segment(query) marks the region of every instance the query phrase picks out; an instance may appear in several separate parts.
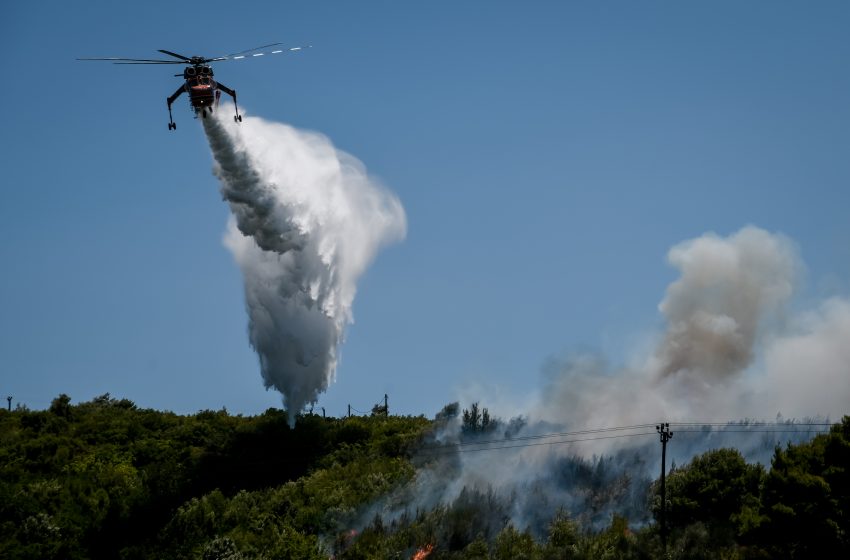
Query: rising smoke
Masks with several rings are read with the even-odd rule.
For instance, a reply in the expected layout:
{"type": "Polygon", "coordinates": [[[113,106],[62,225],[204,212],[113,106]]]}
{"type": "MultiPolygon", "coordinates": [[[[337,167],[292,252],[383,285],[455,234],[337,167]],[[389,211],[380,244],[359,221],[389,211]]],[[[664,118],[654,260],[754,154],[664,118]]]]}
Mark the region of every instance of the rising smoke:
{"type": "Polygon", "coordinates": [[[790,243],[784,238],[753,227],[748,227],[726,239],[711,234],[674,246],[668,254],[668,261],[681,271],[681,277],[668,287],[666,296],[659,307],[669,324],[658,352],[660,376],[687,376],[696,385],[710,386],[734,376],[751,363],[759,326],[779,314],[792,294],[796,269],[796,256],[790,243]]]}
{"type": "Polygon", "coordinates": [[[217,118],[202,119],[214,160],[214,173],[221,181],[221,192],[233,214],[224,240],[243,272],[250,343],[257,353],[265,386],[280,391],[292,425],[297,414],[333,382],[341,343],[346,325],[352,321],[352,306],[358,280],[382,246],[405,237],[406,217],[399,200],[373,179],[357,159],[334,148],[327,137],[249,116],[239,125],[217,118]]]}
{"type": "MultiPolygon", "coordinates": [[[[659,308],[666,324],[649,353],[630,359],[630,365],[613,368],[603,356],[583,354],[549,361],[544,368],[546,387],[524,415],[502,424],[482,438],[507,441],[581,430],[650,424],[647,428],[618,432],[631,435],[554,445],[541,444],[495,451],[476,451],[457,416],[439,421],[443,424],[422,452],[422,464],[412,485],[368,512],[395,519],[404,508],[428,510],[438,504],[462,509],[472,492],[487,496],[488,503],[496,504],[494,518],[475,529],[486,533],[499,529],[505,518],[543,537],[550,519],[562,508],[590,527],[605,527],[615,512],[637,523],[649,521],[648,482],[658,477],[659,453],[654,424],[660,421],[706,423],[749,418],[722,428],[707,426],[677,433],[668,449],[668,459],[682,465],[701,452],[718,447],[736,447],[748,460],[768,463],[775,445],[786,441],[801,442],[812,437],[811,428],[785,423],[786,433],[767,433],[755,419],[774,421],[779,413],[786,418],[838,418],[850,411],[850,300],[830,299],[814,310],[797,315],[788,310],[803,268],[794,245],[787,237],[749,226],[725,238],[711,233],[676,245],[668,252],[668,261],[681,276],[669,286],[659,308]]],[[[502,413],[500,400],[479,387],[466,404],[478,399],[489,404],[494,416],[508,417],[515,413],[515,403],[507,403],[502,413]]]]}
{"type": "Polygon", "coordinates": [[[552,362],[548,367],[549,381],[539,418],[566,424],[590,426],[625,425],[665,418],[678,421],[739,419],[744,417],[769,419],[780,413],[789,418],[816,415],[842,416],[850,403],[850,372],[848,346],[837,341],[850,341],[850,304],[844,299],[827,300],[817,310],[795,315],[788,307],[797,289],[803,266],[793,243],[784,236],[749,226],[725,238],[710,233],[674,246],[668,253],[668,262],[680,271],[680,277],[670,285],[659,307],[666,324],[655,348],[645,357],[634,357],[632,365],[613,369],[597,356],[578,356],[552,362]]]}

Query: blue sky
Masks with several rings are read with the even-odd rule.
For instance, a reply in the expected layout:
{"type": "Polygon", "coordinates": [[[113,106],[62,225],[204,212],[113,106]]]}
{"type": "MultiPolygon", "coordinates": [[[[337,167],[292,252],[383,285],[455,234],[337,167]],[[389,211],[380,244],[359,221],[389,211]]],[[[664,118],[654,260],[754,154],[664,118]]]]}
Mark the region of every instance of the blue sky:
{"type": "Polygon", "coordinates": [[[239,2],[131,2],[47,2],[5,5],[0,23],[3,122],[0,220],[0,392],[39,409],[62,391],[81,401],[108,391],[144,406],[191,412],[210,407],[252,414],[280,404],[279,395],[263,390],[255,355],[248,346],[240,273],[221,242],[228,211],[221,199],[203,132],[182,98],[175,106],[176,133],[168,131],[165,100],[180,84],[168,69],[76,62],[86,56],[153,57],[160,48],[187,54],[219,55],[275,41],[314,48],[286,58],[221,63],[216,78],[237,91],[244,112],[322,133],[359,159],[403,201],[410,223],[407,240],[383,252],[362,280],[335,384],[319,402],[331,414],[343,414],[348,403],[363,410],[388,392],[392,411],[432,414],[471,383],[523,394],[541,387],[541,367],[549,357],[590,349],[620,362],[661,324],[657,306],[675,273],[664,261],[669,246],[712,230],[724,236],[750,223],[794,239],[808,268],[799,304],[850,292],[850,157],[850,5],[844,2],[239,2]]]}

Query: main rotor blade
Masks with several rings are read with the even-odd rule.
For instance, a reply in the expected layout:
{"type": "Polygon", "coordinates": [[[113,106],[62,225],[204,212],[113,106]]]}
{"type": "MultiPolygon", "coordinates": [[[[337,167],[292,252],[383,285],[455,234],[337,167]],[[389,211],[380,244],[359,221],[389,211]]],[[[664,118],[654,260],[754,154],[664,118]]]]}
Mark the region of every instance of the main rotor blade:
{"type": "Polygon", "coordinates": [[[77,58],[77,60],[84,61],[110,61],[117,63],[116,61],[122,61],[126,63],[140,63],[163,64],[185,64],[185,62],[181,61],[154,59],[134,59],[115,57],[106,57],[104,58],[77,58]]]}
{"type": "Polygon", "coordinates": [[[180,61],[129,61],[127,62],[114,62],[114,64],[142,65],[160,65],[183,64],[187,64],[187,63],[180,61]]]}
{"type": "MultiPolygon", "coordinates": [[[[278,49],[267,52],[252,52],[257,49],[245,51],[241,53],[235,53],[213,59],[206,59],[209,61],[238,60],[249,58],[278,54],[285,54],[291,52],[299,51],[311,47],[311,45],[307,45],[302,47],[301,46],[284,49],[278,49]]],[[[278,43],[270,46],[280,45],[282,43],[278,43]]]]}
{"type": "Polygon", "coordinates": [[[293,52],[312,47],[311,45],[272,50],[269,52],[254,52],[262,49],[279,46],[284,43],[273,43],[213,58],[194,59],[166,50],[160,49],[157,51],[177,58],[180,60],[146,59],[135,59],[116,57],[84,58],[77,58],[77,60],[84,61],[109,61],[115,64],[191,64],[199,62],[203,64],[214,62],[232,60],[236,60],[261,56],[293,52]]]}
{"type": "Polygon", "coordinates": [[[158,52],[160,52],[180,59],[184,61],[191,61],[191,58],[182,55],[166,50],[159,49],[158,52]]]}
{"type": "Polygon", "coordinates": [[[274,43],[260,46],[233,53],[227,54],[218,58],[226,59],[238,55],[247,53],[261,49],[276,46],[284,44],[279,42],[278,43],[274,43]]]}

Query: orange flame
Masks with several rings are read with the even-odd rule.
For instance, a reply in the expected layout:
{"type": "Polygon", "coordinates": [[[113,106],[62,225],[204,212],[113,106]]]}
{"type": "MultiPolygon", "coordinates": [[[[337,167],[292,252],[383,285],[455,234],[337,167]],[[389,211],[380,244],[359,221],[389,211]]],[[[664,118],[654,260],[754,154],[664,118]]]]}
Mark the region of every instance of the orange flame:
{"type": "Polygon", "coordinates": [[[431,553],[434,549],[434,544],[428,544],[423,547],[417,550],[415,554],[411,558],[411,560],[423,560],[427,558],[431,553]]]}

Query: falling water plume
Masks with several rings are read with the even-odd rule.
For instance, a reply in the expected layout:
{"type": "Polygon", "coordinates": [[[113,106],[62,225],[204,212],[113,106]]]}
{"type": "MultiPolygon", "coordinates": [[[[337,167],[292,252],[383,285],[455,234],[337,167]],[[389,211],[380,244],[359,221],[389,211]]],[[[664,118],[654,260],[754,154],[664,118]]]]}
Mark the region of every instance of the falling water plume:
{"type": "Polygon", "coordinates": [[[214,160],[213,172],[221,181],[221,192],[233,213],[224,239],[243,273],[250,343],[257,353],[265,386],[280,391],[292,426],[297,413],[316,400],[334,379],[345,328],[352,320],[352,307],[358,280],[383,246],[404,239],[407,221],[400,200],[367,174],[363,164],[351,155],[336,149],[325,136],[248,116],[240,125],[212,116],[202,119],[214,160]]]}

